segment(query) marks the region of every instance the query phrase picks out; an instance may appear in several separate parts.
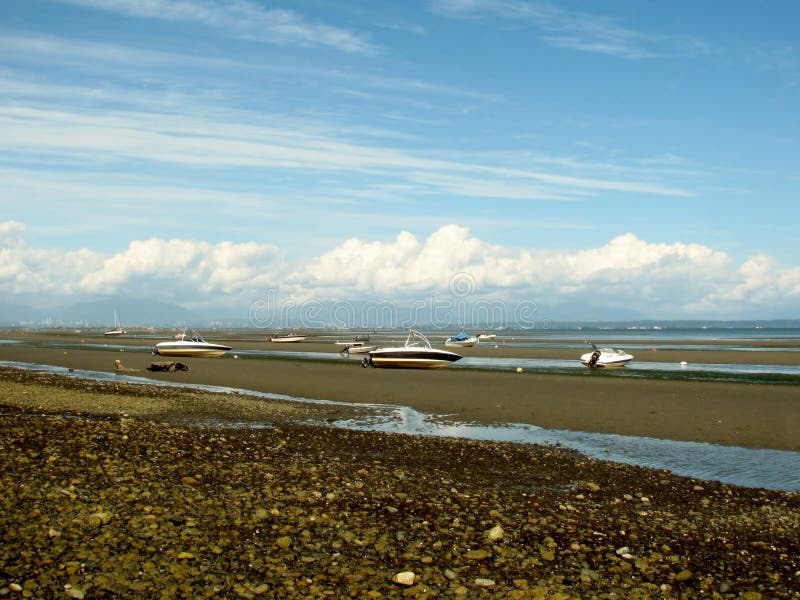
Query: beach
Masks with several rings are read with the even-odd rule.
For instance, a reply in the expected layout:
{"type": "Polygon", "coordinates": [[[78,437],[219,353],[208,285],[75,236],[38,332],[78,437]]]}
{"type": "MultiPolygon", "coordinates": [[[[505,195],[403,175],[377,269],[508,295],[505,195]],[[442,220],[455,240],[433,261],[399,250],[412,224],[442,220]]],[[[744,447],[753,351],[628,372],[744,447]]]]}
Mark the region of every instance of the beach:
{"type": "Polygon", "coordinates": [[[594,460],[560,447],[343,430],[322,425],[302,426],[297,420],[341,417],[356,409],[109,381],[101,382],[4,367],[0,369],[0,486],[0,596],[43,598],[523,598],[563,600],[579,598],[729,598],[733,599],[800,598],[800,494],[733,486],[675,476],[665,471],[594,460]],[[222,427],[212,424],[215,415],[253,426],[222,427]]]}
{"type": "MultiPolygon", "coordinates": [[[[0,343],[0,361],[61,367],[58,373],[0,366],[0,504],[0,595],[9,597],[126,598],[434,598],[728,598],[733,599],[800,598],[800,493],[742,487],[675,475],[667,471],[593,459],[565,447],[351,430],[325,425],[375,414],[377,406],[409,407],[438,422],[458,424],[529,424],[547,428],[797,451],[800,443],[800,410],[796,385],[611,377],[586,369],[571,375],[476,369],[411,370],[371,369],[337,355],[338,347],[329,343],[284,344],[276,356],[248,355],[247,350],[265,347],[263,340],[234,340],[236,348],[221,358],[168,358],[151,356],[141,339],[110,340],[77,334],[27,333],[25,343],[0,343]],[[166,360],[183,362],[187,371],[151,372],[147,367],[166,360]],[[104,381],[80,377],[80,370],[105,373],[104,381]],[[234,393],[209,393],[199,384],[238,390],[234,393]],[[331,354],[326,360],[309,360],[310,349],[331,354]],[[147,380],[186,387],[147,385],[147,380]]],[[[506,348],[508,358],[553,357],[553,348],[506,348]]],[[[707,358],[717,362],[743,353],[711,349],[707,358]]],[[[796,356],[787,348],[763,357],[796,356]]]]}

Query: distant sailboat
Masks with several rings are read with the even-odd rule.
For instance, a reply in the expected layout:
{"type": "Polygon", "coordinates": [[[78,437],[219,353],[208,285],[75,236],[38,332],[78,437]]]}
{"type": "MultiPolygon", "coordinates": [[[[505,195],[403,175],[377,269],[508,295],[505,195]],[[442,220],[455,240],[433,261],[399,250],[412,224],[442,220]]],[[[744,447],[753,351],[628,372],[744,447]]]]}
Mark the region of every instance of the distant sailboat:
{"type": "Polygon", "coordinates": [[[108,336],[111,337],[116,336],[120,336],[126,333],[126,332],[123,328],[116,311],[114,311],[114,329],[104,332],[104,336],[108,336]]]}

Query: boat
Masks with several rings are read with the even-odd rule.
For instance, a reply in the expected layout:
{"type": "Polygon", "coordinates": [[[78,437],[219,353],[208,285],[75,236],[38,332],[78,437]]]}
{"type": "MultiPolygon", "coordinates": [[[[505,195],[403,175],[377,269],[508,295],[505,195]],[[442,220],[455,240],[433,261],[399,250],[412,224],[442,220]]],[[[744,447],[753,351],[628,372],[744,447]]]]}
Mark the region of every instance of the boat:
{"type": "Polygon", "coordinates": [[[479,338],[463,332],[457,335],[452,336],[445,340],[445,346],[456,347],[471,347],[479,342],[479,338]]]}
{"type": "Polygon", "coordinates": [[[591,344],[594,350],[581,356],[580,361],[586,366],[590,368],[598,368],[623,367],[635,358],[630,354],[621,349],[607,348],[598,348],[594,343],[587,341],[585,342],[591,344]]]}
{"type": "Polygon", "coordinates": [[[211,343],[204,340],[198,333],[193,331],[190,337],[185,331],[172,341],[160,342],[154,346],[152,351],[153,355],[170,356],[195,357],[217,357],[221,356],[233,348],[219,344],[211,343]]]}
{"type": "Polygon", "coordinates": [[[345,346],[339,353],[346,354],[367,354],[379,347],[375,345],[365,345],[363,341],[345,342],[341,342],[337,341],[336,344],[345,346]]]}
{"type": "Polygon", "coordinates": [[[388,368],[423,368],[427,369],[444,367],[461,359],[461,355],[445,350],[432,348],[431,344],[423,334],[413,329],[409,331],[408,336],[403,346],[378,348],[369,352],[361,362],[364,367],[370,366],[388,368]]]}
{"type": "Polygon", "coordinates": [[[104,332],[104,336],[114,337],[119,336],[127,333],[123,328],[116,311],[114,311],[114,328],[108,331],[104,332]]]}
{"type": "Polygon", "coordinates": [[[294,343],[301,342],[305,340],[307,336],[294,334],[292,333],[288,333],[286,334],[277,334],[269,338],[268,337],[268,341],[276,343],[294,343]]]}
{"type": "Polygon", "coordinates": [[[491,341],[496,339],[496,334],[486,334],[482,333],[477,336],[479,342],[487,341],[491,341]]]}

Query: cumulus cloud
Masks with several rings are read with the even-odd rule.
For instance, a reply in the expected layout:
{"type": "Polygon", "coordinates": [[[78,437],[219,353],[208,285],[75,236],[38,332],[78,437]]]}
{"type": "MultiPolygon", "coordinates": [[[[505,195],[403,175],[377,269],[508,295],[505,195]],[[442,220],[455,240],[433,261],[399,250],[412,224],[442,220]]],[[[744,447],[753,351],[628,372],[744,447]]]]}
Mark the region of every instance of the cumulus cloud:
{"type": "MultiPolygon", "coordinates": [[[[62,304],[78,298],[125,294],[134,297],[149,297],[211,312],[217,307],[238,307],[244,314],[250,304],[270,290],[297,300],[355,300],[378,299],[409,303],[432,295],[457,297],[476,301],[489,298],[508,302],[531,301],[548,306],[591,304],[618,308],[654,318],[728,318],[787,315],[800,298],[800,266],[783,267],[767,255],[754,256],[737,265],[727,253],[697,243],[652,243],[628,232],[599,246],[571,252],[513,248],[486,242],[457,224],[444,225],[423,239],[403,230],[388,242],[353,238],[310,260],[289,266],[278,249],[270,244],[222,242],[153,238],[133,241],[122,251],[107,256],[88,249],[64,250],[31,247],[24,241],[25,224],[10,220],[0,224],[0,294],[57,298],[62,304]]],[[[580,320],[594,315],[574,315],[580,320]]]]}
{"type": "Polygon", "coordinates": [[[274,284],[275,274],[283,265],[277,248],[269,244],[221,242],[214,244],[208,242],[178,239],[164,240],[155,238],[131,241],[124,251],[110,255],[104,255],[85,249],[67,251],[30,247],[21,237],[25,225],[12,221],[0,223],[0,291],[10,295],[37,295],[58,294],[64,303],[71,298],[127,294],[136,297],[146,296],[165,301],[176,302],[188,307],[222,305],[227,300],[261,294],[261,290],[274,284]]]}
{"type": "Polygon", "coordinates": [[[735,318],[750,305],[769,312],[771,302],[778,306],[800,297],[800,267],[782,268],[767,257],[754,257],[737,267],[728,254],[698,243],[655,243],[640,239],[632,233],[619,235],[601,246],[572,252],[519,249],[491,244],[474,236],[464,227],[448,224],[421,241],[405,230],[388,242],[366,241],[353,238],[311,261],[294,275],[293,283],[311,297],[346,297],[355,294],[393,298],[421,292],[445,295],[456,293],[455,285],[466,286],[473,299],[492,297],[515,301],[526,299],[552,306],[562,303],[586,303],[630,309],[632,314],[666,318],[735,318]]]}
{"type": "Polygon", "coordinates": [[[136,290],[140,293],[144,290],[160,299],[191,305],[197,303],[205,304],[211,301],[251,293],[274,284],[275,273],[280,266],[280,259],[277,248],[269,244],[220,242],[216,244],[181,239],[165,240],[152,238],[131,242],[126,250],[106,258],[100,268],[87,272],[80,280],[78,287],[82,292],[98,294],[121,293],[136,290]]]}

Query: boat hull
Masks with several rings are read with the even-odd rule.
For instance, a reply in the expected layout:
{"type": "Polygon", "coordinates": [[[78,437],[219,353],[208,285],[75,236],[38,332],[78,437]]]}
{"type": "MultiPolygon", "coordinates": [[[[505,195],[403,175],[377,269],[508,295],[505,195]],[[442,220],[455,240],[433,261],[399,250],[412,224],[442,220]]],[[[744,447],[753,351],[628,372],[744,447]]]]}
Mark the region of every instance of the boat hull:
{"type": "Polygon", "coordinates": [[[445,367],[461,359],[461,355],[442,350],[423,351],[419,349],[406,350],[402,349],[389,349],[385,350],[370,351],[368,360],[373,367],[384,368],[436,369],[445,367]]]}
{"type": "Polygon", "coordinates": [[[282,337],[274,337],[270,338],[270,342],[275,343],[296,343],[304,341],[306,338],[306,336],[284,336],[282,337]]]}
{"type": "Polygon", "coordinates": [[[581,356],[580,360],[583,365],[592,368],[615,368],[624,367],[633,360],[633,356],[628,354],[618,355],[605,355],[601,352],[600,358],[592,366],[591,363],[592,353],[588,353],[581,356]]]}
{"type": "Polygon", "coordinates": [[[349,354],[368,354],[373,351],[377,349],[377,346],[372,346],[355,345],[351,346],[345,346],[341,351],[342,353],[349,354]]]}
{"type": "Polygon", "coordinates": [[[472,338],[462,341],[456,341],[446,340],[444,344],[447,347],[474,347],[478,342],[478,338],[472,338]]]}
{"type": "Polygon", "coordinates": [[[221,356],[233,348],[227,346],[211,344],[181,344],[173,342],[165,342],[155,346],[153,350],[153,354],[167,357],[198,357],[215,358],[221,356]]]}

